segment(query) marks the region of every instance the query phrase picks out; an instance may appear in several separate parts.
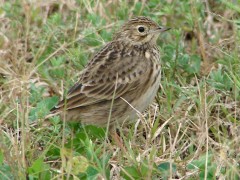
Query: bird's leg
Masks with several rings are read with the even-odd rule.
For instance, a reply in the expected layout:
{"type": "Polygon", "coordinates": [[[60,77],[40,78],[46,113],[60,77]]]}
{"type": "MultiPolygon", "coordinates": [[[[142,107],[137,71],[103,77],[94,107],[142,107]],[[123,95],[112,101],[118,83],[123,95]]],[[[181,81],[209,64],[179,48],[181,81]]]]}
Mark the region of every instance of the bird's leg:
{"type": "Polygon", "coordinates": [[[111,128],[109,132],[111,136],[113,141],[115,142],[118,147],[120,147],[120,148],[125,154],[127,151],[123,143],[121,142],[123,141],[121,137],[117,134],[116,129],[117,128],[111,128]]]}

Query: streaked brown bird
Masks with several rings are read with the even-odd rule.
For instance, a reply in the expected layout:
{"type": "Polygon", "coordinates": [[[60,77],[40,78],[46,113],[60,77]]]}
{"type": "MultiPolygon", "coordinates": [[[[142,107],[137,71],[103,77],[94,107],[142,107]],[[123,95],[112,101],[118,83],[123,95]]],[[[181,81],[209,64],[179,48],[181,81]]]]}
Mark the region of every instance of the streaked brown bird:
{"type": "Polygon", "coordinates": [[[61,101],[52,109],[52,113],[59,114],[68,121],[76,121],[85,124],[91,124],[99,126],[106,126],[109,119],[109,125],[113,127],[116,123],[120,124],[127,119],[135,119],[137,112],[143,112],[153,100],[156,94],[160,84],[161,75],[160,54],[156,42],[159,34],[169,29],[160,26],[149,18],[145,17],[136,17],[125,23],[115,35],[112,41],[108,43],[91,59],[83,70],[78,81],[69,91],[65,99],[61,101]]]}

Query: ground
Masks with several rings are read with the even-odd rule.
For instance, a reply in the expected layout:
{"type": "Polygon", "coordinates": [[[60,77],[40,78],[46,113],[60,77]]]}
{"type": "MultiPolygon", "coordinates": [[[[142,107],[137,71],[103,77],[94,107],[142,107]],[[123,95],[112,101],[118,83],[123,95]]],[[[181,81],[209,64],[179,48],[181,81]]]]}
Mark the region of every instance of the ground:
{"type": "Polygon", "coordinates": [[[43,1],[0,0],[0,9],[0,179],[155,179],[240,179],[240,84],[240,20],[240,2],[233,0],[205,0],[175,1],[171,0],[133,1],[124,0],[120,1],[81,0],[43,1]],[[161,25],[173,28],[160,37],[158,43],[161,52],[162,74],[161,86],[155,101],[135,122],[118,129],[127,152],[122,151],[106,134],[106,128],[100,128],[93,126],[83,126],[78,123],[67,123],[56,116],[50,119],[50,125],[44,124],[43,120],[50,110],[78,78],[79,73],[89,59],[107,42],[111,40],[113,33],[128,19],[137,15],[148,16],[161,25]]]}

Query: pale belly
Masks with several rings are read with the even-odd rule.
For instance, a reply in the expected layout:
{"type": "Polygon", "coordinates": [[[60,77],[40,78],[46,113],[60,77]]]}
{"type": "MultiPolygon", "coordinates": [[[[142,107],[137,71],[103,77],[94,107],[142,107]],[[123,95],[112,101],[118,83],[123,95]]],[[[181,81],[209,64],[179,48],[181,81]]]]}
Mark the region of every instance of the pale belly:
{"type": "Polygon", "coordinates": [[[161,76],[159,74],[159,76],[154,84],[141,96],[142,97],[138,99],[136,103],[136,109],[141,112],[143,112],[153,101],[156,95],[159,88],[161,76]]]}

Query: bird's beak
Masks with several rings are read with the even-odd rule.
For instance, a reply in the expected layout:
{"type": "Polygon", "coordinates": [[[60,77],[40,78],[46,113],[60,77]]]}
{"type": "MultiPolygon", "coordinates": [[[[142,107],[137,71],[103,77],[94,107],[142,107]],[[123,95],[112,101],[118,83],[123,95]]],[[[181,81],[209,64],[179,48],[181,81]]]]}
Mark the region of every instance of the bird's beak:
{"type": "Polygon", "coordinates": [[[159,27],[154,30],[153,30],[148,33],[153,34],[151,33],[156,34],[154,33],[158,34],[158,33],[167,31],[171,29],[172,28],[164,27],[159,26],[159,27]]]}
{"type": "Polygon", "coordinates": [[[170,30],[172,28],[166,27],[160,27],[158,28],[159,32],[164,32],[170,30]]]}

